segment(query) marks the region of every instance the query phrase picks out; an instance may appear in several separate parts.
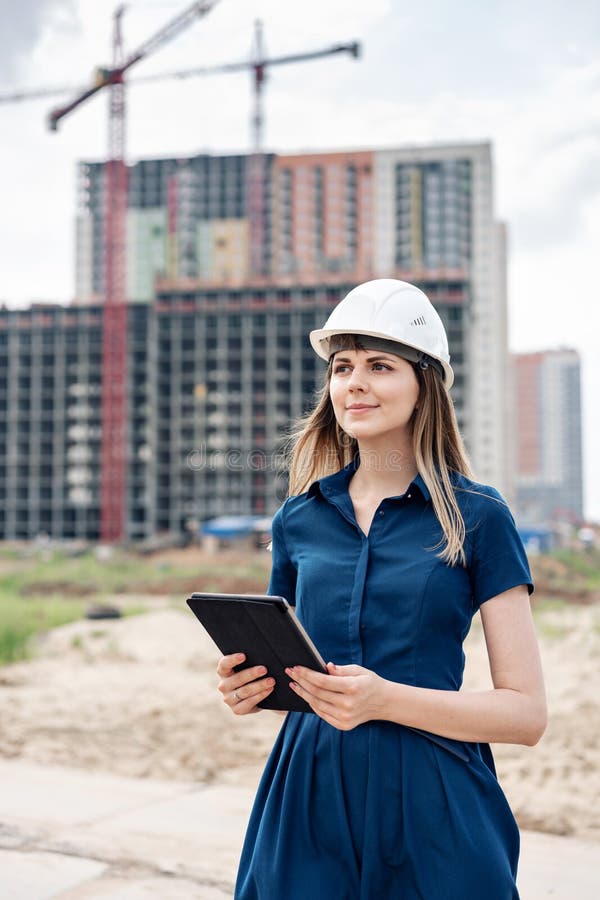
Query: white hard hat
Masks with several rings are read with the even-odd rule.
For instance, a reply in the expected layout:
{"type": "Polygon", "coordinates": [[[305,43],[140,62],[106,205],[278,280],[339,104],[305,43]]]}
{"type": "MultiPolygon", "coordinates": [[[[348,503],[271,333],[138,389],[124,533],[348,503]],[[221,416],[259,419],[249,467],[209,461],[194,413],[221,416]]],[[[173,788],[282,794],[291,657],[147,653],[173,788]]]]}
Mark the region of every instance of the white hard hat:
{"type": "Polygon", "coordinates": [[[366,282],[356,287],[347,294],[332,311],[323,328],[312,331],[309,336],[312,347],[319,356],[327,360],[331,354],[330,339],[337,335],[348,334],[369,336],[381,340],[398,343],[398,354],[425,366],[429,362],[437,363],[442,371],[445,385],[449,390],[455,378],[450,363],[447,337],[442,321],[425,293],[412,284],[400,280],[383,278],[366,282]],[[401,351],[406,347],[406,355],[401,351]]]}

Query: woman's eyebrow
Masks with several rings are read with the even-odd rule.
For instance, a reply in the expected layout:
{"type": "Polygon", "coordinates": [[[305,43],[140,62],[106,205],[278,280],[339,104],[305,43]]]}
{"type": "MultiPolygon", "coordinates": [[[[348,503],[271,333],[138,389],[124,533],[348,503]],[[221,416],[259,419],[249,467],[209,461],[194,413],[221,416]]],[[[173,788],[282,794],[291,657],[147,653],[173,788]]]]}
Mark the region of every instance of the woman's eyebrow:
{"type": "MultiPolygon", "coordinates": [[[[379,355],[367,357],[366,362],[371,363],[380,360],[385,360],[389,362],[394,362],[394,356],[392,355],[386,356],[388,355],[377,354],[379,355]]],[[[333,362],[351,362],[351,358],[340,356],[337,353],[333,362]]]]}

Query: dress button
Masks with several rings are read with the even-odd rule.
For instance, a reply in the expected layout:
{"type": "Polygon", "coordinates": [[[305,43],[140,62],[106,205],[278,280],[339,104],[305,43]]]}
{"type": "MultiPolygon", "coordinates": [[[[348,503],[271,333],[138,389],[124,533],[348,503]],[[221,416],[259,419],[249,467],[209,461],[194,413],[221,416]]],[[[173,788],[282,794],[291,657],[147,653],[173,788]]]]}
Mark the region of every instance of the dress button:
{"type": "Polygon", "coordinates": [[[408,495],[407,493],[407,499],[411,499],[412,494],[411,496],[410,492],[408,495]]]}
{"type": "Polygon", "coordinates": [[[384,514],[385,514],[383,510],[382,510],[380,511],[379,512],[379,517],[384,516],[384,514]]]}

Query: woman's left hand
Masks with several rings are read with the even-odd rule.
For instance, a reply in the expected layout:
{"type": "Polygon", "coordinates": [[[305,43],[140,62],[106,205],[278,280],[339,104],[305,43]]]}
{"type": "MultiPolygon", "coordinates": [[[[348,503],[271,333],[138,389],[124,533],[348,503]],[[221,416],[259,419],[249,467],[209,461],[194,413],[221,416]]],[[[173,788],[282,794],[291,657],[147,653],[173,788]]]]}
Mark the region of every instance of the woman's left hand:
{"type": "Polygon", "coordinates": [[[382,691],[386,681],[372,671],[357,665],[336,666],[332,663],[327,663],[328,674],[323,674],[301,666],[285,669],[290,678],[292,690],[309,704],[315,713],[327,722],[340,730],[349,730],[365,722],[382,717],[382,691]]]}

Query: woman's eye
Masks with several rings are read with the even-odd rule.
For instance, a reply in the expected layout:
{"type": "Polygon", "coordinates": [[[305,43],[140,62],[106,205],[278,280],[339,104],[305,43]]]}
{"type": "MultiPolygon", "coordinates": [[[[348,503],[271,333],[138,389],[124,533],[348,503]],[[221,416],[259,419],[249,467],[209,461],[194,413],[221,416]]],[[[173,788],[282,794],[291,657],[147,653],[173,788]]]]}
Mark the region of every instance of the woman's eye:
{"type": "Polygon", "coordinates": [[[390,367],[382,363],[376,363],[372,365],[375,370],[388,370],[391,368],[390,367]]]}
{"type": "Polygon", "coordinates": [[[346,371],[349,367],[346,365],[341,364],[334,368],[334,374],[340,374],[346,371]]]}

